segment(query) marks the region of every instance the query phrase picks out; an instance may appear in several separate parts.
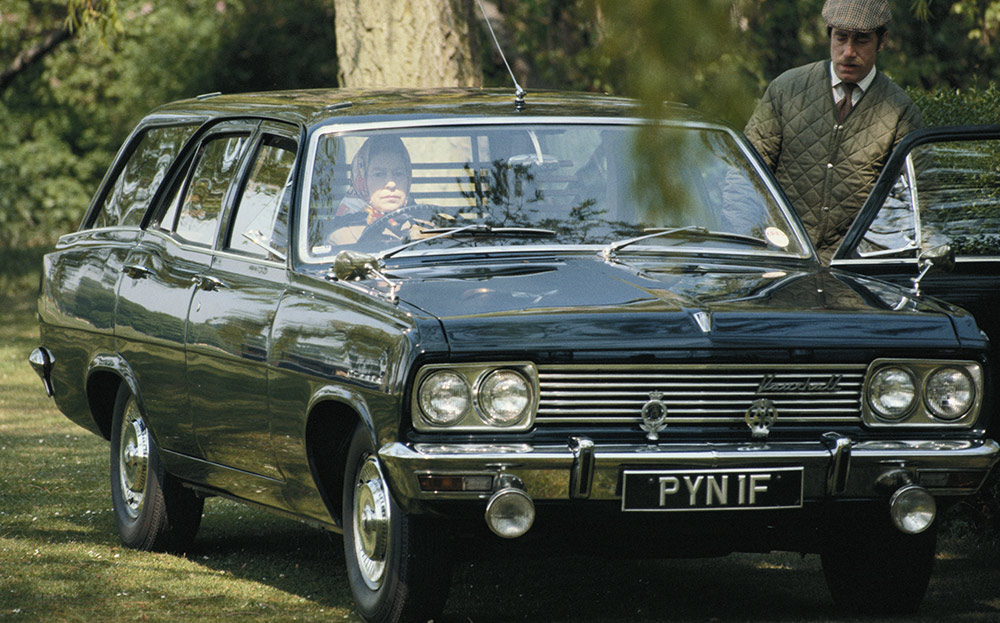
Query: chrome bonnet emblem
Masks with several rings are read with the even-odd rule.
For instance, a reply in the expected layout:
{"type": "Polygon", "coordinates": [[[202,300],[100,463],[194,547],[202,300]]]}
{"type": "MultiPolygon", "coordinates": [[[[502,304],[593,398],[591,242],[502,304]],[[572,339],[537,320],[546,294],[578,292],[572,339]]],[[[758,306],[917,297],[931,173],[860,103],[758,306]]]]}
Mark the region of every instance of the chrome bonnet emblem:
{"type": "Polygon", "coordinates": [[[746,411],[745,420],[752,433],[753,439],[758,440],[766,440],[771,429],[778,417],[778,412],[773,402],[768,399],[756,399],[746,411]]]}
{"type": "Polygon", "coordinates": [[[703,333],[707,334],[712,332],[713,326],[713,320],[710,313],[703,311],[697,311],[691,315],[703,333]]]}
{"type": "Polygon", "coordinates": [[[659,437],[658,433],[666,427],[667,407],[661,400],[663,393],[659,391],[654,391],[649,393],[650,400],[644,404],[641,414],[643,422],[640,426],[641,429],[647,432],[646,438],[650,441],[657,441],[659,437]]]}

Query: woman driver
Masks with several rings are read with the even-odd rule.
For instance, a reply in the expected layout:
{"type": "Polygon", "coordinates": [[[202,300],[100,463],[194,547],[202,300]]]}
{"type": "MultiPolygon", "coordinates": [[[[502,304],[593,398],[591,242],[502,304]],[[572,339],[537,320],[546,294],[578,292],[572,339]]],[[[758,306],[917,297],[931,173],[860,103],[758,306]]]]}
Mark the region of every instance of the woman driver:
{"type": "Polygon", "coordinates": [[[412,167],[409,154],[401,140],[394,136],[372,136],[365,141],[354,158],[351,171],[351,187],[336,211],[335,222],[338,227],[329,237],[333,244],[350,244],[358,241],[365,229],[377,221],[382,229],[377,234],[385,240],[403,242],[417,235],[417,230],[434,226],[428,221],[418,220],[402,215],[396,218],[392,213],[402,208],[414,205],[409,196],[412,174],[412,167]]]}

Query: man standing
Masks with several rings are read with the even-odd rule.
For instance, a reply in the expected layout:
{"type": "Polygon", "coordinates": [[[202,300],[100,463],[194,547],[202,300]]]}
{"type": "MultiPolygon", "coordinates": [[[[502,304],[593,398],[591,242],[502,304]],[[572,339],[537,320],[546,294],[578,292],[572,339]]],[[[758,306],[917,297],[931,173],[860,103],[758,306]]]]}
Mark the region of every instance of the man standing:
{"type": "Polygon", "coordinates": [[[770,83],[744,131],[779,180],[805,225],[824,263],[829,261],[864,202],[891,151],[908,132],[922,127],[921,113],[905,92],[875,67],[876,55],[884,47],[891,11],[887,0],[827,0],[822,11],[830,38],[831,59],[788,70],[770,83]]]}

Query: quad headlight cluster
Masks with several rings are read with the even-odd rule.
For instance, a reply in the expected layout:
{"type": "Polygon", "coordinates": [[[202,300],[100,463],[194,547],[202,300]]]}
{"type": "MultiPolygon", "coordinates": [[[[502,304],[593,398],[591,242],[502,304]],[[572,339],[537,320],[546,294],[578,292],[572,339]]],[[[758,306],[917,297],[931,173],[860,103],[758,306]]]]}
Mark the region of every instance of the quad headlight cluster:
{"type": "Polygon", "coordinates": [[[419,370],[415,379],[411,408],[414,427],[420,431],[474,431],[493,430],[522,431],[530,429],[533,424],[538,398],[537,372],[533,364],[520,362],[487,364],[439,364],[424,366],[419,370]]]}
{"type": "Polygon", "coordinates": [[[909,425],[944,425],[971,426],[975,421],[981,404],[983,389],[983,376],[981,367],[974,362],[907,360],[877,360],[869,367],[865,386],[863,412],[866,423],[873,426],[904,424],[909,425]]]}

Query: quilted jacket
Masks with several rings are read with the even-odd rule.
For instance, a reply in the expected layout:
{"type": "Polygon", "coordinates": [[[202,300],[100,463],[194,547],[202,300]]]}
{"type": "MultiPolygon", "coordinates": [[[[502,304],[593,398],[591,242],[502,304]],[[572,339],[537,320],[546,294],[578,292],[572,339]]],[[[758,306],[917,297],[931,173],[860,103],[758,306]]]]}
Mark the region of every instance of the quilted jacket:
{"type": "Polygon", "coordinates": [[[923,126],[920,111],[902,89],[881,72],[877,72],[873,82],[842,124],[837,123],[835,103],[831,92],[830,61],[826,60],[789,70],[778,77],[769,85],[746,126],[745,133],[774,173],[800,216],[823,260],[829,260],[870,192],[879,173],[893,148],[909,132],[923,126]]]}

